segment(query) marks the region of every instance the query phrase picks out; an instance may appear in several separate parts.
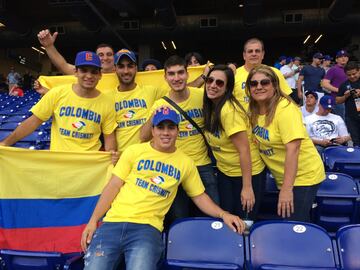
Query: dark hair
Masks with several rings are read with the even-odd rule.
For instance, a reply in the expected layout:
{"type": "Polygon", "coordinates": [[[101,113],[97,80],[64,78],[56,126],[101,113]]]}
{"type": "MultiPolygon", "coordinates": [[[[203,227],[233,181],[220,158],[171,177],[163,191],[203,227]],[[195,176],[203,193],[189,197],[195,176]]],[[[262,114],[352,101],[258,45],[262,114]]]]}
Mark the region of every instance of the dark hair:
{"type": "Polygon", "coordinates": [[[224,105],[228,100],[236,109],[236,105],[245,115],[246,112],[240,103],[233,94],[234,87],[235,83],[234,74],[232,70],[226,65],[215,65],[209,72],[207,77],[209,77],[213,71],[223,71],[227,79],[225,93],[221,98],[220,101],[216,104],[209,99],[206,92],[206,83],[204,87],[203,106],[204,120],[205,124],[204,129],[212,133],[216,133],[224,129],[221,122],[221,110],[224,105]]]}
{"type": "Polygon", "coordinates": [[[184,59],[177,55],[172,55],[174,56],[171,56],[165,61],[164,66],[164,71],[166,72],[168,68],[176,65],[183,66],[187,69],[187,63],[184,59]]]}
{"type": "Polygon", "coordinates": [[[261,45],[262,51],[264,51],[264,44],[262,40],[257,38],[252,38],[248,39],[244,44],[243,49],[244,53],[246,51],[246,47],[248,44],[255,43],[260,43],[261,45]]]}
{"type": "Polygon", "coordinates": [[[349,62],[345,65],[344,70],[345,72],[356,69],[357,70],[359,70],[359,66],[356,62],[350,61],[352,62],[349,62]]]}
{"type": "Polygon", "coordinates": [[[97,49],[105,47],[107,47],[112,48],[110,49],[114,52],[112,53],[115,53],[113,47],[111,45],[104,43],[102,43],[98,45],[97,46],[95,51],[97,51],[97,49]]]}
{"type": "Polygon", "coordinates": [[[185,60],[188,66],[193,55],[195,57],[200,64],[200,65],[204,65],[205,63],[204,58],[201,56],[202,55],[196,52],[190,52],[185,55],[185,60]]]}

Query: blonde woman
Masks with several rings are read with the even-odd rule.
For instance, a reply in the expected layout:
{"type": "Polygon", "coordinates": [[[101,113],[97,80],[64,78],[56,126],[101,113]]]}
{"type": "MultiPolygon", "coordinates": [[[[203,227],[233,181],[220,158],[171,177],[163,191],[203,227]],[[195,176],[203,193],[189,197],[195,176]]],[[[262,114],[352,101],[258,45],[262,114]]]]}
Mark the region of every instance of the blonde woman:
{"type": "Polygon", "coordinates": [[[302,121],[301,111],[295,103],[289,97],[284,94],[280,88],[278,78],[271,68],[265,65],[259,65],[251,70],[247,78],[246,85],[246,93],[250,97],[249,108],[250,121],[252,128],[252,132],[258,144],[260,154],[263,160],[275,178],[278,187],[280,191],[278,201],[277,211],[278,215],[291,220],[304,221],[309,221],[311,207],[320,183],[326,178],[322,161],[306,131],[302,121]]]}

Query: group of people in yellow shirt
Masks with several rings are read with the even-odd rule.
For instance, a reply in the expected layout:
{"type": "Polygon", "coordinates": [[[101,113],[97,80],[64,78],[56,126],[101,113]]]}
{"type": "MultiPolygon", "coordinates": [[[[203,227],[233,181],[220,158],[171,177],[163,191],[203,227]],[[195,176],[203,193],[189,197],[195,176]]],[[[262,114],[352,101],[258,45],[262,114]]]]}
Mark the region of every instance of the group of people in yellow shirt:
{"type": "Polygon", "coordinates": [[[104,149],[113,153],[115,166],[112,177],[105,189],[83,234],[82,245],[87,252],[85,256],[85,269],[114,269],[120,259],[120,253],[125,254],[125,261],[128,269],[155,269],[161,257],[162,244],[160,231],[163,227],[163,220],[173,201],[172,210],[177,218],[188,215],[188,204],[181,192],[177,195],[177,188],[182,182],[184,191],[202,211],[211,216],[222,218],[234,231],[242,232],[246,226],[238,216],[255,220],[265,184],[265,166],[269,169],[275,178],[279,189],[278,214],[284,218],[301,221],[309,221],[309,213],[320,182],[325,179],[323,164],[302,123],[301,111],[289,96],[291,90],[278,70],[261,64],[265,52],[262,41],[254,38],[245,43],[243,53],[245,64],[234,73],[227,65],[214,65],[204,76],[204,89],[188,87],[189,74],[186,62],[178,56],[172,56],[164,63],[164,77],[168,87],[158,87],[136,83],[137,66],[135,53],[126,49],[119,50],[114,56],[114,69],[119,85],[113,90],[99,91],[96,87],[101,77],[102,60],[93,52],[80,52],[75,59],[75,84],[60,85],[50,90],[32,109],[33,115],[25,121],[7,138],[0,145],[11,145],[33,131],[40,124],[52,116],[51,150],[100,150],[100,134],[104,135],[104,149]],[[218,172],[216,178],[207,149],[208,143],[216,160],[218,172]],[[125,249],[133,245],[143,250],[143,258],[135,257],[134,251],[125,249]],[[104,224],[96,231],[97,223],[105,213],[104,224]],[[190,123],[177,107],[181,108],[195,123],[190,123]],[[113,239],[115,235],[128,235],[122,239],[113,239]],[[140,263],[146,257],[146,265],[140,263]],[[95,255],[106,252],[107,256],[95,255]],[[104,246],[98,250],[99,242],[104,246]]]}

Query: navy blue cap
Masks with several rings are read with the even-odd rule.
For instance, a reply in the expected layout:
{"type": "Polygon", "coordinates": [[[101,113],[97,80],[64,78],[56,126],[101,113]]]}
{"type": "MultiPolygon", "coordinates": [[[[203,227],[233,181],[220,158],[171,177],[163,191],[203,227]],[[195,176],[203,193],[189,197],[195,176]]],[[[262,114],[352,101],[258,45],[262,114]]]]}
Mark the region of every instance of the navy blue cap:
{"type": "Polygon", "coordinates": [[[316,100],[318,100],[318,94],[314,91],[306,91],[305,94],[306,98],[308,95],[313,95],[316,100]]]}
{"type": "Polygon", "coordinates": [[[315,53],[313,56],[313,58],[322,59],[323,59],[323,54],[318,52],[319,53],[315,53]]]}
{"type": "Polygon", "coordinates": [[[114,59],[114,64],[117,65],[119,61],[122,57],[127,56],[132,62],[136,63],[136,58],[135,53],[125,48],[124,48],[120,50],[115,54],[114,59]]]}
{"type": "Polygon", "coordinates": [[[321,106],[325,109],[332,109],[334,108],[336,104],[335,100],[332,96],[328,95],[324,95],[320,100],[319,102],[321,106]]]}
{"type": "Polygon", "coordinates": [[[172,122],[176,125],[178,125],[180,121],[180,118],[178,114],[173,110],[167,107],[165,107],[158,110],[157,110],[152,120],[153,127],[159,125],[162,121],[166,121],[167,120],[172,122]]]}
{"type": "Polygon", "coordinates": [[[347,56],[348,57],[349,56],[347,52],[348,51],[342,50],[341,50],[337,52],[336,57],[337,58],[343,56],[347,56]]]}
{"type": "Polygon", "coordinates": [[[76,54],[75,65],[76,67],[83,66],[94,66],[100,68],[101,68],[101,62],[99,57],[95,52],[87,51],[82,51],[76,54]]]}
{"type": "Polygon", "coordinates": [[[279,57],[279,61],[282,61],[287,59],[287,57],[283,55],[279,57]]]}
{"type": "Polygon", "coordinates": [[[324,60],[329,61],[331,61],[333,58],[329,55],[324,55],[324,60]]]}
{"type": "Polygon", "coordinates": [[[155,59],[145,59],[142,64],[142,70],[145,70],[146,66],[150,64],[154,65],[157,69],[162,69],[162,64],[160,63],[161,62],[155,59]]]}
{"type": "Polygon", "coordinates": [[[293,58],[291,57],[287,57],[286,60],[286,64],[290,64],[289,63],[293,62],[293,58]]]}

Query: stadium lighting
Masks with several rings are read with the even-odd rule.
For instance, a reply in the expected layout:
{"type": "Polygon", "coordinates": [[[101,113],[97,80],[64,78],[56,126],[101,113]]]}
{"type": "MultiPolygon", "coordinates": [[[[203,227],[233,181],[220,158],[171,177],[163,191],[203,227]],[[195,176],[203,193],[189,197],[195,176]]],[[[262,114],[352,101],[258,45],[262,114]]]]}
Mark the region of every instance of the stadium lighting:
{"type": "Polygon", "coordinates": [[[173,47],[176,51],[176,46],[174,42],[175,41],[171,41],[173,47]]]}
{"type": "Polygon", "coordinates": [[[4,24],[0,22],[0,27],[5,27],[5,24],[4,24]]]}
{"type": "Polygon", "coordinates": [[[322,35],[321,33],[317,39],[316,39],[314,43],[316,43],[321,39],[322,35]]]}
{"type": "Polygon", "coordinates": [[[35,47],[31,47],[31,48],[41,54],[46,54],[44,52],[40,50],[35,47]]]}
{"type": "Polygon", "coordinates": [[[162,45],[165,51],[166,49],[167,51],[167,47],[166,47],[164,42],[162,41],[161,42],[162,45]]]}
{"type": "Polygon", "coordinates": [[[312,35],[308,35],[306,39],[304,40],[303,44],[305,44],[311,36],[312,35]]]}

